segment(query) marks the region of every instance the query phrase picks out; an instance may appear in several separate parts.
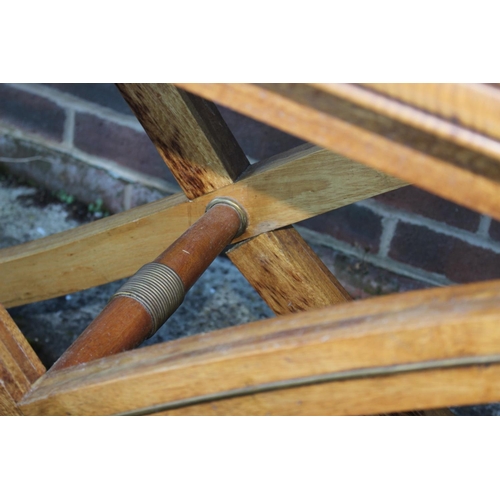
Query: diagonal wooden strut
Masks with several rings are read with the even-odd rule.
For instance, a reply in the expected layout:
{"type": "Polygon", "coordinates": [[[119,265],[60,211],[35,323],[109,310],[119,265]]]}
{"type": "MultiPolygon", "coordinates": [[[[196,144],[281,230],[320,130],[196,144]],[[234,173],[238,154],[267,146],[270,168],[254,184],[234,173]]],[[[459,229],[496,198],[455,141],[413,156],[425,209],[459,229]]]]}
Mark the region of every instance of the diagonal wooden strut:
{"type": "Polygon", "coordinates": [[[232,135],[214,104],[194,95],[190,94],[170,84],[117,84],[117,86],[188,198],[193,199],[232,183],[248,167],[248,160],[232,135]]]}

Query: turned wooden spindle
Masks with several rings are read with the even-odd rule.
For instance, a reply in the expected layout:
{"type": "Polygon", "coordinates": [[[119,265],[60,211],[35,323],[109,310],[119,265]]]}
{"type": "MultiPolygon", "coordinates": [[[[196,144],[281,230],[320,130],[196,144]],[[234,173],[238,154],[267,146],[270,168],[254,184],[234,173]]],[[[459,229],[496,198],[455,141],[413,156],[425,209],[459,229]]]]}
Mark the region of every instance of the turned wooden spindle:
{"type": "Polygon", "coordinates": [[[104,309],[52,367],[52,371],[87,362],[131,349],[137,346],[155,333],[182,302],[185,294],[212,262],[233,239],[245,231],[247,223],[245,212],[232,200],[219,198],[212,201],[207,207],[206,213],[153,262],[145,265],[124,285],[118,290],[104,309]]]}

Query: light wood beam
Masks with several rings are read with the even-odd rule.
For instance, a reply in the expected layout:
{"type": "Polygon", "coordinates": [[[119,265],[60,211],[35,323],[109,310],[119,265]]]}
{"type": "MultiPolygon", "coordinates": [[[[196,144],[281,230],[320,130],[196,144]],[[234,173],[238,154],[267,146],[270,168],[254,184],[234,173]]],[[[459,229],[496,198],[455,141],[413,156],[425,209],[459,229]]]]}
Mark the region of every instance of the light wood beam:
{"type": "MultiPolygon", "coordinates": [[[[440,138],[489,156],[500,161],[500,142],[473,129],[466,128],[457,117],[456,114],[461,115],[463,109],[459,106],[460,100],[455,101],[454,114],[448,113],[448,116],[441,117],[439,105],[427,109],[424,105],[421,109],[413,107],[421,101],[411,99],[414,94],[409,91],[405,93],[403,91],[388,95],[384,95],[364,87],[372,87],[376,90],[383,90],[388,86],[390,91],[393,87],[392,84],[359,85],[349,84],[310,84],[316,88],[396,120],[434,135],[440,138]],[[408,95],[409,99],[402,102],[392,97],[400,99],[408,95]],[[438,113],[436,116],[428,111],[438,113]]],[[[418,97],[418,90],[423,84],[412,84],[408,84],[418,97]]],[[[476,107],[474,119],[481,119],[484,115],[478,112],[476,107]]],[[[452,86],[444,84],[448,91],[444,93],[449,96],[452,86]]],[[[398,90],[399,84],[394,84],[398,90]]],[[[405,89],[407,84],[401,84],[405,89]]]]}
{"type": "Polygon", "coordinates": [[[190,201],[180,194],[61,233],[21,245],[0,250],[0,301],[8,307],[62,295],[130,276],[146,263],[152,260],[192,225],[204,212],[209,201],[218,196],[232,197],[245,208],[249,216],[248,230],[235,242],[300,221],[327,211],[401,187],[404,183],[326,150],[311,146],[297,149],[259,164],[237,182],[190,201]]]}
{"type": "Polygon", "coordinates": [[[500,90],[492,85],[473,83],[420,83],[416,84],[408,83],[397,84],[389,83],[367,83],[361,85],[369,88],[418,108],[446,119],[484,135],[493,138],[500,139],[500,90]]]}
{"type": "Polygon", "coordinates": [[[419,291],[369,299],[288,315],[143,348],[46,375],[35,384],[32,390],[19,404],[24,414],[73,414],[156,413],[164,411],[187,414],[373,414],[433,408],[442,405],[481,404],[500,400],[500,308],[500,280],[469,285],[419,291]]]}

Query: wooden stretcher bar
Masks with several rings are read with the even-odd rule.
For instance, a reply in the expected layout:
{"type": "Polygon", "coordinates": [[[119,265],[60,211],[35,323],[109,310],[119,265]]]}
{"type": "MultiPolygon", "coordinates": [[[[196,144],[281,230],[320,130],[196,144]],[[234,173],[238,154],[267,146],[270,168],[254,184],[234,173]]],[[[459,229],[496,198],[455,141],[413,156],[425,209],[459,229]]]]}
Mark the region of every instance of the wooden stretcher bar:
{"type": "Polygon", "coordinates": [[[62,295],[130,276],[146,263],[152,260],[184,232],[203,214],[208,203],[216,197],[230,197],[244,206],[249,216],[248,230],[233,242],[240,241],[376,195],[406,185],[401,181],[315,146],[308,145],[255,165],[246,175],[236,182],[189,201],[182,195],[176,195],[61,233],[28,243],[0,250],[0,302],[9,307],[62,295]]]}
{"type": "Polygon", "coordinates": [[[500,280],[476,284],[398,294],[297,313],[177,340],[124,353],[63,370],[49,373],[35,384],[32,390],[19,404],[24,414],[149,414],[163,412],[190,414],[373,414],[450,405],[478,404],[500,399],[500,307],[500,280]]]}
{"type": "MultiPolygon", "coordinates": [[[[498,174],[494,138],[478,137],[487,129],[473,126],[465,111],[456,138],[445,110],[421,107],[436,113],[428,123],[399,96],[400,103],[359,86],[311,85],[182,85],[259,119],[334,150],[345,156],[308,145],[250,167],[242,152],[213,105],[169,85],[120,84],[122,92],[186,193],[91,224],[86,227],[0,252],[0,273],[10,279],[11,290],[0,283],[0,301],[3,292],[19,303],[57,295],[132,274],[200,218],[210,200],[224,195],[238,201],[249,214],[249,227],[228,255],[279,317],[106,357],[42,374],[43,366],[28,377],[17,361],[12,363],[12,347],[0,353],[0,413],[37,415],[122,414],[126,415],[329,414],[340,415],[394,413],[447,414],[446,410],[429,410],[443,406],[487,403],[500,399],[500,344],[499,315],[500,281],[428,290],[354,302],[289,224],[406,184],[355,162],[359,161],[406,180],[421,178],[421,183],[436,183],[435,192],[447,197],[453,183],[460,195],[471,189],[463,204],[476,204],[482,195],[491,215],[498,209],[498,174]],[[123,257],[117,264],[117,249],[123,257]]],[[[469,99],[478,98],[478,89],[467,89],[469,99]]]]}
{"type": "MultiPolygon", "coordinates": [[[[386,84],[365,85],[343,84],[311,84],[316,88],[395,120],[428,133],[445,140],[488,156],[496,160],[500,160],[500,144],[497,139],[482,133],[483,127],[466,128],[461,120],[469,117],[460,115],[462,108],[455,106],[463,99],[457,99],[454,107],[446,106],[448,112],[444,113],[441,107],[441,97],[443,93],[450,98],[450,93],[457,94],[450,88],[441,90],[432,84],[425,84],[416,86],[425,91],[430,91],[434,88],[434,99],[436,106],[429,106],[423,109],[414,106],[420,101],[411,99],[415,94],[407,88],[405,93],[398,85],[394,86],[388,85],[388,93],[373,92],[371,89],[383,91],[387,88],[386,84]],[[450,112],[452,108],[459,111],[459,117],[450,112]],[[407,96],[406,100],[400,100],[407,96]]],[[[472,102],[468,105],[477,112],[478,105],[480,109],[486,108],[490,111],[499,107],[497,102],[500,92],[491,89],[496,93],[493,105],[490,110],[490,102],[486,103],[484,98],[481,103],[472,102]]],[[[480,91],[484,86],[473,85],[464,88],[473,90],[479,87],[480,91]]]]}
{"type": "Polygon", "coordinates": [[[500,88],[487,84],[467,83],[453,84],[449,83],[439,84],[434,83],[408,84],[398,84],[368,83],[361,86],[377,91],[381,94],[386,95],[449,121],[481,134],[485,137],[500,139],[500,88]]]}

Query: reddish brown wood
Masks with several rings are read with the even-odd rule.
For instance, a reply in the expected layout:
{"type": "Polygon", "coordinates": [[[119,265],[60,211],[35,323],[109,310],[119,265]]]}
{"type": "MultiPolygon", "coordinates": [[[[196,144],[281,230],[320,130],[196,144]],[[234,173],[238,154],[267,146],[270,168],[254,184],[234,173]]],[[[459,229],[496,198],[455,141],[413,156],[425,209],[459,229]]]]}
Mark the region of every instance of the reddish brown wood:
{"type": "Polygon", "coordinates": [[[51,371],[57,370],[132,349],[138,345],[148,337],[152,327],[151,317],[147,311],[139,302],[127,297],[114,297],[103,310],[59,359],[52,367],[51,371]]]}
{"type": "Polygon", "coordinates": [[[228,206],[220,204],[213,207],[165,251],[154,261],[167,265],[177,273],[183,281],[186,293],[211,263],[233,239],[240,225],[240,220],[235,210],[228,206]]]}
{"type": "MultiPolygon", "coordinates": [[[[51,371],[57,370],[98,359],[134,348],[150,336],[153,324],[151,317],[143,305],[131,298],[120,296],[113,298],[105,308],[52,367],[51,371]]],[[[215,258],[234,238],[240,227],[240,219],[236,211],[229,206],[220,204],[213,207],[163,253],[155,261],[171,268],[179,275],[187,292],[215,258]]]]}

